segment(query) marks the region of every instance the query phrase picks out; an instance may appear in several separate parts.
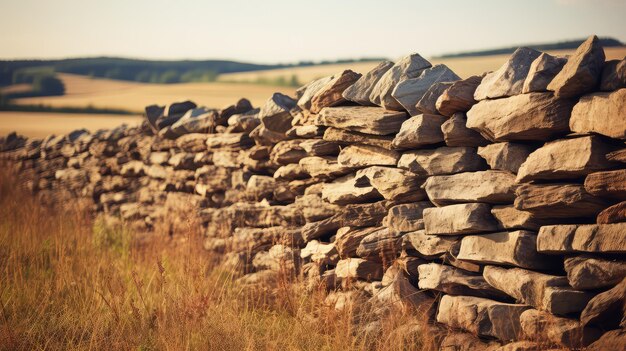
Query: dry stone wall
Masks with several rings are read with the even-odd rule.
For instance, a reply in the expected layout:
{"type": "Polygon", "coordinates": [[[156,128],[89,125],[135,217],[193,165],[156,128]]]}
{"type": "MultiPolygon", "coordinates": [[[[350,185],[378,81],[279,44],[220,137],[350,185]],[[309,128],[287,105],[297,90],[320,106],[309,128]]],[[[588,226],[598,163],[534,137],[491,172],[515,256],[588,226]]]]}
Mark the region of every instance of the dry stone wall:
{"type": "Polygon", "coordinates": [[[171,231],[184,230],[184,219],[195,213],[205,228],[205,248],[223,255],[224,264],[242,271],[241,284],[270,284],[283,274],[302,277],[307,287],[328,289],[327,304],[338,308],[369,303],[409,308],[432,321],[433,330],[449,330],[436,342],[444,350],[527,350],[537,346],[558,348],[623,349],[626,341],[626,61],[607,61],[595,35],[589,38],[571,57],[555,57],[527,48],[519,48],[499,70],[462,80],[445,65],[433,65],[416,53],[395,62],[384,62],[363,75],[348,70],[309,83],[291,97],[276,93],[257,109],[244,99],[222,110],[199,107],[190,101],[146,108],[146,120],[141,127],[89,132],[83,130],[38,141],[11,135],[2,140],[3,158],[15,160],[28,187],[50,202],[61,201],[61,194],[91,199],[95,211],[117,216],[144,230],[167,221],[171,231]]]}

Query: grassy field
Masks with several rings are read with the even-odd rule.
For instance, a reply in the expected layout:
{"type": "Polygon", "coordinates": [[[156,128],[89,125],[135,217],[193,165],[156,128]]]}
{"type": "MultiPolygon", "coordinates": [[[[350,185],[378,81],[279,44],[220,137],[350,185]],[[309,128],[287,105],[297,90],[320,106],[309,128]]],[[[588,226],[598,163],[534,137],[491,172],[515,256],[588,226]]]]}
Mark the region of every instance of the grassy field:
{"type": "Polygon", "coordinates": [[[410,312],[381,320],[384,333],[374,341],[356,333],[352,322],[356,317],[351,311],[341,312],[323,306],[323,291],[305,293],[295,285],[285,283],[268,289],[248,290],[234,283],[233,273],[219,268],[201,246],[201,234],[192,223],[186,232],[177,232],[174,238],[158,231],[147,236],[131,232],[123,227],[92,219],[81,202],[64,201],[65,207],[54,210],[40,205],[35,198],[19,189],[16,179],[8,174],[4,165],[0,170],[0,282],[0,350],[292,350],[423,350],[422,342],[430,337],[411,332],[403,336],[388,331],[417,317],[410,312]]]}

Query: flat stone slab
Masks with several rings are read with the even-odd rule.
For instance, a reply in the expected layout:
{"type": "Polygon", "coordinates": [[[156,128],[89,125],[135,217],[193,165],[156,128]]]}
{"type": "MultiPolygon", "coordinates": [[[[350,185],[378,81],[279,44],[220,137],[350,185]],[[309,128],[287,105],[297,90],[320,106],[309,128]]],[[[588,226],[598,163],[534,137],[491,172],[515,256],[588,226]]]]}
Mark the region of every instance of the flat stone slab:
{"type": "Polygon", "coordinates": [[[362,239],[356,252],[359,257],[372,261],[389,264],[395,258],[399,256],[401,249],[402,239],[403,233],[395,231],[389,228],[382,227],[378,230],[371,233],[362,239]]]}
{"type": "Polygon", "coordinates": [[[447,146],[453,147],[454,146],[460,146],[475,147],[488,145],[489,141],[484,138],[480,133],[472,129],[466,127],[467,118],[465,112],[456,112],[448,120],[441,125],[441,129],[444,136],[444,140],[447,146]]]}
{"type": "Polygon", "coordinates": [[[396,149],[412,149],[427,145],[442,143],[444,141],[443,134],[441,130],[441,125],[449,118],[439,115],[434,115],[420,114],[409,119],[403,122],[400,130],[393,140],[392,146],[396,149]]]}
{"type": "Polygon", "coordinates": [[[516,302],[530,305],[540,310],[546,311],[556,315],[566,315],[581,312],[594,295],[585,291],[576,290],[569,286],[567,277],[549,275],[518,268],[505,268],[494,266],[488,266],[484,268],[483,276],[490,285],[516,299],[516,302]]]}
{"type": "Polygon", "coordinates": [[[581,323],[585,325],[596,326],[604,330],[608,330],[626,327],[626,279],[624,279],[618,284],[612,288],[595,296],[587,305],[580,316],[581,323]]]}
{"type": "Polygon", "coordinates": [[[460,237],[454,236],[437,236],[425,234],[424,230],[417,230],[406,234],[403,238],[403,248],[409,252],[413,252],[417,255],[426,259],[434,259],[439,258],[450,250],[456,242],[460,241],[460,237]]]}
{"type": "Polygon", "coordinates": [[[338,179],[330,183],[324,183],[322,187],[322,199],[332,204],[341,205],[368,202],[378,199],[382,199],[382,197],[378,191],[372,186],[364,187],[356,187],[356,180],[354,175],[349,175],[338,179]]]}
{"type": "Polygon", "coordinates": [[[566,253],[586,252],[591,253],[626,253],[626,223],[618,223],[614,224],[584,225],[562,225],[542,226],[539,232],[537,242],[537,248],[539,252],[546,253],[555,253],[559,254],[566,253]]]}
{"type": "Polygon", "coordinates": [[[509,304],[478,297],[464,296],[455,296],[445,295],[441,299],[437,316],[437,322],[442,323],[452,328],[459,328],[481,336],[493,337],[502,340],[516,340],[522,329],[519,320],[519,316],[531,307],[521,305],[509,304]]]}
{"type": "Polygon", "coordinates": [[[341,150],[338,157],[338,162],[342,165],[350,167],[387,166],[395,166],[400,158],[400,155],[397,151],[384,149],[376,146],[366,145],[349,145],[341,150]]]}
{"type": "Polygon", "coordinates": [[[533,231],[537,231],[542,225],[547,224],[545,220],[538,219],[530,212],[518,210],[512,205],[502,205],[498,206],[492,206],[491,213],[500,229],[524,229],[533,231]]]}
{"type": "Polygon", "coordinates": [[[335,106],[346,101],[342,95],[344,91],[361,77],[360,73],[353,72],[352,70],[344,70],[344,71],[336,75],[328,82],[320,88],[312,98],[310,110],[314,113],[319,113],[323,108],[335,106]]]}
{"type": "Polygon", "coordinates": [[[380,280],[383,275],[383,268],[382,264],[358,258],[349,258],[338,261],[335,269],[335,273],[338,278],[347,279],[352,278],[370,281],[375,280],[380,280]]]}
{"type": "Polygon", "coordinates": [[[341,258],[345,259],[351,257],[357,258],[357,254],[356,253],[361,240],[370,234],[380,229],[379,227],[367,227],[363,228],[349,227],[342,227],[337,230],[336,235],[335,245],[341,258]]]}
{"type": "Polygon", "coordinates": [[[497,224],[491,214],[491,206],[484,203],[470,203],[466,204],[458,204],[424,209],[424,221],[425,233],[431,235],[455,235],[479,233],[496,231],[498,228],[497,224]]]}
{"type": "Polygon", "coordinates": [[[563,347],[578,349],[587,345],[598,339],[602,333],[600,330],[593,328],[585,328],[578,320],[554,316],[549,313],[532,309],[525,311],[519,316],[520,322],[525,338],[544,343],[553,343],[563,347]]]}
{"type": "Polygon", "coordinates": [[[606,259],[585,255],[566,258],[564,263],[569,283],[574,288],[582,290],[590,290],[611,287],[617,284],[626,277],[626,261],[617,259],[606,259]]]}
{"type": "Polygon", "coordinates": [[[357,132],[334,128],[327,128],[322,138],[327,141],[331,141],[349,145],[354,144],[361,144],[375,146],[390,150],[392,149],[393,136],[386,136],[366,134],[357,132]]]}
{"type": "Polygon", "coordinates": [[[419,202],[402,204],[391,207],[387,215],[383,220],[383,225],[398,231],[407,232],[423,229],[423,210],[434,206],[430,201],[421,201],[419,202]]]}
{"type": "Polygon", "coordinates": [[[603,199],[587,193],[582,185],[576,184],[521,184],[516,190],[515,209],[531,212],[537,218],[545,219],[576,218],[594,217],[608,205],[603,199]]]}
{"type": "Polygon", "coordinates": [[[407,119],[407,114],[403,112],[392,111],[377,107],[353,106],[347,106],[343,107],[323,108],[316,117],[315,124],[349,130],[368,134],[381,135],[393,134],[399,132],[402,124],[407,119]]]}
{"type": "Polygon", "coordinates": [[[502,170],[508,171],[512,173],[517,173],[521,165],[525,162],[528,157],[535,149],[534,147],[524,144],[507,142],[497,143],[484,146],[478,148],[478,153],[489,165],[491,169],[502,170]]]}
{"type": "Polygon", "coordinates": [[[588,133],[593,132],[617,139],[626,139],[626,89],[622,89],[609,93],[599,93],[583,96],[575,106],[574,106],[570,120],[570,128],[573,132],[584,133],[588,133]]]}
{"type": "Polygon", "coordinates": [[[494,204],[501,204],[512,203],[515,198],[515,176],[509,172],[493,170],[472,172],[461,173],[453,175],[433,176],[427,179],[424,186],[429,199],[436,205],[441,206],[458,203],[475,202],[482,202],[494,204]]]}
{"type": "Polygon", "coordinates": [[[317,177],[334,178],[345,175],[353,171],[353,167],[347,167],[340,165],[335,157],[327,157],[311,156],[300,159],[298,163],[302,169],[312,177],[315,178],[317,177]]]}
{"type": "Polygon", "coordinates": [[[626,201],[621,201],[623,202],[618,203],[607,208],[598,214],[596,221],[599,224],[606,224],[613,223],[626,222],[626,201]]]}
{"type": "Polygon", "coordinates": [[[492,141],[543,141],[569,132],[569,120],[574,101],[556,99],[552,93],[530,93],[493,100],[484,100],[474,105],[467,113],[467,127],[480,132],[482,136],[492,141]]]}
{"type": "Polygon", "coordinates": [[[605,197],[620,200],[626,200],[626,169],[621,169],[621,170],[598,172],[590,174],[586,177],[584,184],[585,190],[589,193],[595,196],[605,197]]]}
{"type": "Polygon", "coordinates": [[[480,275],[467,272],[451,266],[443,265],[436,263],[430,263],[418,266],[419,278],[418,287],[422,289],[437,290],[452,295],[461,295],[491,298],[502,298],[507,296],[501,292],[494,288],[480,275]]]}
{"type": "Polygon", "coordinates": [[[478,155],[475,148],[467,147],[441,147],[436,149],[430,149],[411,151],[405,152],[401,155],[397,164],[399,168],[406,169],[420,176],[445,175],[466,172],[480,171],[486,169],[486,164],[478,155]]]}
{"type": "Polygon", "coordinates": [[[537,251],[537,235],[531,232],[519,231],[494,233],[490,234],[465,236],[462,240],[457,258],[461,260],[466,260],[477,263],[484,264],[492,264],[518,267],[532,269],[551,269],[556,267],[552,258],[548,256],[541,254],[537,251]]]}
{"type": "Polygon", "coordinates": [[[420,177],[408,171],[396,168],[376,166],[373,166],[368,168],[362,169],[356,172],[357,183],[364,186],[371,185],[387,200],[420,201],[426,199],[426,193],[421,188],[422,181],[420,177]]]}

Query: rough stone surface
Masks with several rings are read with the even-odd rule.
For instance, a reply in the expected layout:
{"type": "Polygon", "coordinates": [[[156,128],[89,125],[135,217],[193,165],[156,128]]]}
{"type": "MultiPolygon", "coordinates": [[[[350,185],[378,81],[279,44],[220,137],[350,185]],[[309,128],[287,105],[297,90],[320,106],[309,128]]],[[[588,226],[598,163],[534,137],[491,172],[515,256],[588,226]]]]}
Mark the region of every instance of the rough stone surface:
{"type": "Polygon", "coordinates": [[[459,240],[459,237],[453,236],[437,236],[425,234],[424,230],[418,230],[406,234],[403,238],[403,245],[404,249],[411,252],[414,250],[415,254],[426,259],[432,259],[439,258],[452,248],[451,247],[459,240]]]}
{"type": "Polygon", "coordinates": [[[541,53],[532,63],[528,72],[528,74],[523,84],[522,93],[539,92],[547,91],[548,85],[561,70],[567,61],[566,57],[558,57],[552,56],[546,53],[541,53]]]}
{"type": "Polygon", "coordinates": [[[447,116],[451,116],[458,112],[466,112],[477,102],[474,98],[474,94],[478,86],[480,85],[483,78],[482,76],[471,76],[470,78],[455,82],[446,90],[445,90],[437,100],[436,107],[440,114],[447,116]]]}
{"type": "Polygon", "coordinates": [[[521,94],[523,86],[529,72],[532,63],[541,53],[533,49],[523,47],[517,49],[511,56],[507,62],[497,70],[488,74],[483,78],[481,83],[477,88],[474,94],[474,98],[480,101],[488,98],[493,99],[521,94]]]}
{"type": "Polygon", "coordinates": [[[606,330],[626,327],[626,278],[612,288],[595,296],[587,305],[581,314],[580,319],[584,325],[596,326],[606,330]]]}
{"type": "Polygon", "coordinates": [[[605,333],[596,341],[590,345],[588,347],[586,350],[591,351],[622,350],[626,347],[626,328],[620,329],[609,331],[605,333]]]}
{"type": "Polygon", "coordinates": [[[402,154],[397,164],[399,168],[406,169],[420,176],[445,175],[466,172],[480,171],[486,169],[485,163],[478,155],[475,148],[467,147],[441,147],[436,149],[409,151],[402,154]]]}
{"type": "Polygon", "coordinates": [[[369,145],[351,145],[342,149],[338,157],[338,161],[340,165],[352,167],[385,166],[395,166],[400,158],[400,154],[395,151],[369,145]]]}
{"type": "Polygon", "coordinates": [[[330,76],[326,77],[323,77],[313,81],[306,85],[304,89],[303,93],[298,100],[297,105],[301,108],[305,110],[310,110],[313,97],[327,84],[332,80],[333,80],[334,76],[330,76]]]}
{"type": "Polygon", "coordinates": [[[408,232],[423,229],[423,213],[424,209],[432,207],[434,205],[428,201],[419,202],[397,205],[390,208],[388,213],[383,222],[384,225],[397,231],[408,232]]]}
{"type": "Polygon", "coordinates": [[[357,132],[334,128],[328,128],[324,133],[323,138],[324,140],[347,144],[358,144],[369,145],[383,148],[388,150],[392,149],[393,136],[386,136],[366,134],[357,132]]]}
{"type": "Polygon", "coordinates": [[[626,201],[618,203],[607,208],[598,214],[596,219],[596,223],[601,224],[617,223],[622,222],[626,222],[626,201]]]}
{"type": "Polygon", "coordinates": [[[467,118],[464,112],[458,112],[451,115],[453,116],[441,125],[441,129],[443,134],[446,145],[451,147],[458,146],[476,147],[490,144],[481,134],[476,131],[466,127],[467,118]]]}
{"type": "Polygon", "coordinates": [[[614,60],[606,61],[604,65],[601,78],[600,89],[603,91],[611,91],[619,89],[626,87],[626,57],[621,60],[614,60]]]}
{"type": "Polygon", "coordinates": [[[376,84],[381,78],[394,64],[392,61],[383,61],[367,73],[360,78],[343,92],[344,99],[366,106],[370,106],[374,105],[370,100],[370,96],[376,84]]]}
{"type": "Polygon", "coordinates": [[[387,135],[399,132],[401,126],[406,119],[406,113],[403,112],[391,111],[376,107],[352,106],[347,107],[343,107],[325,108],[317,115],[316,124],[359,132],[368,134],[381,135],[387,135]]]}
{"type": "Polygon", "coordinates": [[[492,144],[478,148],[478,153],[489,165],[491,169],[504,170],[517,174],[520,167],[531,153],[535,150],[532,146],[516,143],[504,142],[492,144]]]}
{"type": "Polygon", "coordinates": [[[590,37],[583,43],[579,46],[574,54],[570,56],[563,68],[548,85],[548,90],[554,91],[556,97],[563,98],[567,98],[579,96],[597,87],[600,81],[605,58],[604,51],[598,39],[595,35],[590,37]]]}
{"type": "Polygon", "coordinates": [[[280,93],[275,93],[265,104],[260,111],[259,117],[264,128],[272,132],[283,133],[291,128],[292,115],[291,115],[290,110],[296,105],[296,101],[289,97],[280,93]]]}
{"type": "Polygon", "coordinates": [[[337,277],[342,279],[351,278],[366,280],[380,280],[383,275],[383,268],[381,264],[376,262],[368,261],[358,258],[349,258],[338,261],[335,269],[335,273],[337,277]]]}
{"type": "Polygon", "coordinates": [[[626,88],[623,88],[610,93],[597,93],[583,96],[573,108],[569,124],[571,130],[580,133],[587,133],[591,132],[601,134],[613,138],[622,139],[626,139],[626,88]]]}
{"type": "Polygon", "coordinates": [[[490,285],[489,285],[481,275],[469,273],[452,267],[435,263],[430,263],[418,266],[419,280],[418,284],[420,289],[427,289],[440,291],[452,295],[461,295],[491,298],[501,298],[507,296],[490,285]]]}
{"type": "Polygon", "coordinates": [[[420,178],[408,171],[400,169],[387,167],[374,166],[357,171],[356,176],[357,180],[357,184],[368,184],[372,186],[387,200],[410,201],[420,201],[426,199],[426,193],[420,188],[421,184],[420,178]]]}
{"type": "Polygon", "coordinates": [[[602,210],[607,207],[607,203],[602,199],[594,196],[587,193],[582,185],[576,184],[522,184],[516,188],[516,196],[514,205],[516,209],[530,212],[537,218],[550,218],[554,219],[567,218],[577,218],[594,217],[602,210]]]}
{"type": "Polygon", "coordinates": [[[356,180],[354,175],[349,175],[338,179],[330,183],[324,183],[322,190],[322,199],[332,204],[343,205],[354,203],[368,202],[369,201],[382,198],[379,192],[372,186],[362,187],[356,187],[356,180]]]}
{"type": "Polygon", "coordinates": [[[592,328],[585,328],[578,320],[558,317],[552,315],[546,312],[531,309],[522,313],[519,318],[523,332],[528,339],[538,341],[545,343],[554,343],[560,346],[570,348],[579,348],[588,345],[599,338],[601,334],[599,330],[592,328]]]}
{"type": "Polygon", "coordinates": [[[555,98],[552,93],[531,93],[493,100],[484,100],[473,106],[467,113],[467,127],[477,130],[486,138],[492,141],[542,141],[558,135],[567,133],[569,129],[568,123],[574,102],[570,100],[560,100],[555,98]]]}
{"type": "Polygon", "coordinates": [[[441,63],[430,68],[425,69],[418,78],[407,79],[397,84],[392,93],[392,97],[396,99],[408,112],[412,116],[416,115],[420,112],[416,107],[417,103],[420,101],[427,91],[433,84],[441,82],[451,82],[461,79],[455,73],[446,66],[441,63]]]}
{"type": "Polygon", "coordinates": [[[393,141],[392,146],[397,149],[405,149],[418,148],[422,146],[444,142],[443,134],[441,130],[441,126],[447,119],[447,117],[439,115],[432,115],[420,114],[409,119],[403,122],[399,131],[393,141]]]}
{"type": "Polygon", "coordinates": [[[513,205],[508,205],[504,206],[493,206],[491,213],[496,221],[500,229],[525,229],[535,231],[539,229],[544,224],[543,220],[536,218],[531,212],[517,210],[513,205]]]}
{"type": "Polygon", "coordinates": [[[341,73],[336,75],[317,92],[311,100],[311,106],[310,111],[314,113],[319,113],[323,108],[335,106],[346,101],[342,95],[344,90],[356,82],[362,75],[350,70],[346,70],[341,73]]]}
{"type": "Polygon", "coordinates": [[[469,234],[485,232],[489,232],[497,230],[497,225],[491,214],[491,206],[484,203],[470,203],[466,204],[459,204],[433,208],[424,209],[424,225],[426,234],[435,235],[452,235],[469,234]]]}
{"type": "Polygon", "coordinates": [[[615,259],[604,259],[586,255],[565,258],[564,264],[569,284],[576,289],[587,290],[611,287],[623,280],[626,276],[626,261],[615,259]]]}
{"type": "Polygon", "coordinates": [[[619,170],[600,172],[589,174],[585,179],[584,187],[587,192],[593,195],[621,200],[626,200],[626,169],[619,170]]]}
{"type": "Polygon", "coordinates": [[[425,189],[429,199],[436,205],[441,206],[457,203],[476,202],[482,202],[494,204],[510,203],[514,201],[515,197],[514,193],[515,187],[514,180],[515,176],[509,172],[490,170],[486,171],[461,173],[455,175],[433,176],[428,178],[424,184],[425,189]]]}
{"type": "Polygon", "coordinates": [[[626,223],[618,223],[616,224],[584,225],[564,225],[542,226],[539,232],[537,242],[537,247],[538,251],[546,253],[573,253],[577,252],[600,253],[626,253],[626,240],[624,240],[624,233],[626,233],[626,223]]]}
{"type": "Polygon", "coordinates": [[[439,82],[430,86],[423,96],[418,102],[415,107],[420,113],[431,114],[440,114],[436,106],[437,99],[442,95],[444,91],[450,87],[454,82],[439,82]]]}

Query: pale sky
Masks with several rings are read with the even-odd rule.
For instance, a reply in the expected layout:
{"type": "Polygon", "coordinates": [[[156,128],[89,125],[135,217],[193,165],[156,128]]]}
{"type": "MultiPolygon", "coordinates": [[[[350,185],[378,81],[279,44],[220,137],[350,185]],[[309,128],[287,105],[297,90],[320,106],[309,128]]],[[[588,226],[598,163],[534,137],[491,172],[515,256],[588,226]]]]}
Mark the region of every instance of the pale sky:
{"type": "Polygon", "coordinates": [[[207,0],[0,0],[0,59],[112,56],[154,59],[227,59],[260,63],[295,62],[301,60],[315,60],[369,57],[396,58],[414,51],[427,57],[445,53],[581,38],[594,34],[613,37],[626,42],[626,0],[430,0],[314,0],[308,1],[286,0],[207,0]]]}

